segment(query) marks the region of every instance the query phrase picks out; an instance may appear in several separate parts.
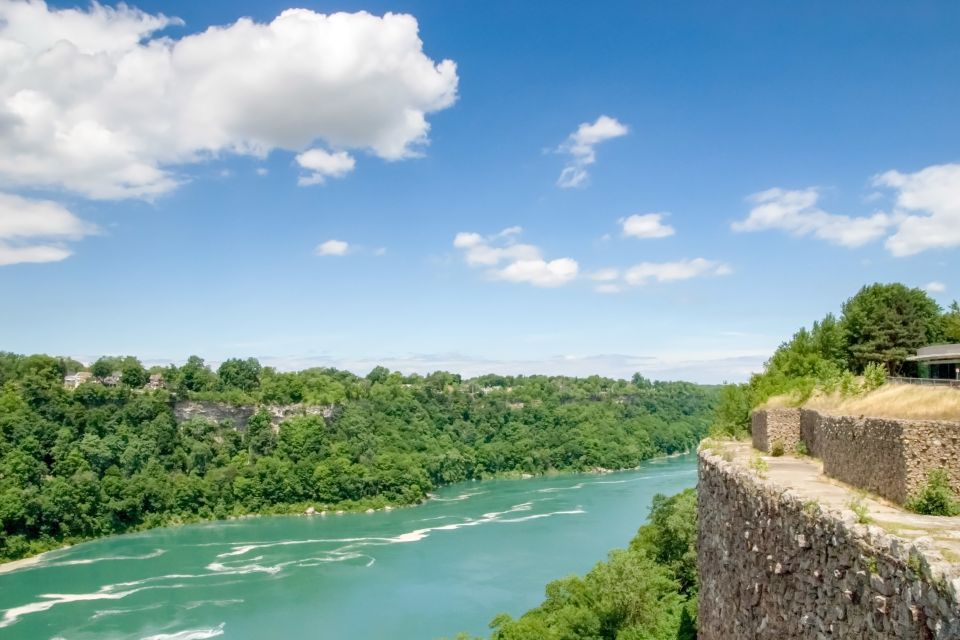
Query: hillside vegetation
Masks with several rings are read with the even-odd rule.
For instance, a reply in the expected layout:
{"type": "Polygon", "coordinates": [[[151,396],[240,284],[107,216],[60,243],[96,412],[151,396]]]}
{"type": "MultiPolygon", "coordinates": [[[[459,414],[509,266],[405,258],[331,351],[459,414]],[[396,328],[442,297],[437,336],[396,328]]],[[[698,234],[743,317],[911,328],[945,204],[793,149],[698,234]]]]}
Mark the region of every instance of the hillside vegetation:
{"type": "Polygon", "coordinates": [[[960,389],[941,387],[906,385],[886,385],[860,395],[846,396],[839,392],[830,393],[816,392],[804,403],[805,407],[818,410],[825,413],[879,417],[931,420],[960,420],[960,389]]]}
{"type": "Polygon", "coordinates": [[[941,418],[947,416],[958,418],[960,414],[950,414],[955,401],[949,390],[881,388],[888,375],[917,376],[916,364],[906,360],[920,347],[943,342],[960,342],[960,305],[955,302],[945,311],[922,290],[899,284],[876,284],[866,286],[843,304],[840,317],[829,314],[808,328],[802,328],[788,341],[782,344],[765,364],[763,371],[751,377],[748,383],[724,387],[714,427],[718,435],[740,435],[749,432],[750,410],[766,403],[782,406],[799,406],[806,403],[823,409],[888,416],[941,418]],[[921,406],[929,401],[927,410],[921,406]]]}
{"type": "Polygon", "coordinates": [[[14,559],[62,544],[151,526],[252,513],[287,513],[306,509],[361,509],[417,503],[438,485],[495,475],[633,467],[654,456],[693,449],[709,426],[718,389],[679,382],[651,382],[637,375],[630,381],[590,378],[488,376],[465,381],[449,373],[407,377],[378,367],[365,378],[327,368],[284,374],[262,367],[254,360],[230,360],[214,372],[194,357],[182,367],[162,370],[173,391],[142,389],[147,373],[134,357],[102,361],[93,367],[94,378],[71,391],[64,388],[62,376],[80,363],[46,356],[0,355],[0,559],[14,559]],[[198,419],[177,425],[172,412],[173,395],[203,394],[266,401],[334,404],[333,417],[307,416],[288,419],[275,431],[266,412],[256,413],[244,431],[198,419]],[[117,368],[123,373],[115,387],[98,383],[117,368]]]}

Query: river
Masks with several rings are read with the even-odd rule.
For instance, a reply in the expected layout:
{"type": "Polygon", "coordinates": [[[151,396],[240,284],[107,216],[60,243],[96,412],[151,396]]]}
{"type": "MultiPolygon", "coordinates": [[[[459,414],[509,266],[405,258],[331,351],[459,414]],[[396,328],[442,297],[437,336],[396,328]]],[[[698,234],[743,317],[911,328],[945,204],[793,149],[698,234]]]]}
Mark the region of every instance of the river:
{"type": "Polygon", "coordinates": [[[464,483],[444,488],[424,505],[387,512],[306,517],[269,517],[200,524],[106,538],[48,554],[38,564],[0,575],[0,636],[6,640],[25,639],[103,640],[122,639],[177,640],[223,639],[426,640],[467,632],[487,636],[489,620],[502,611],[516,616],[541,602],[546,582],[573,573],[583,573],[614,548],[625,546],[646,518],[653,494],[673,494],[696,484],[694,455],[646,462],[640,469],[603,475],[572,475],[464,483]]]}

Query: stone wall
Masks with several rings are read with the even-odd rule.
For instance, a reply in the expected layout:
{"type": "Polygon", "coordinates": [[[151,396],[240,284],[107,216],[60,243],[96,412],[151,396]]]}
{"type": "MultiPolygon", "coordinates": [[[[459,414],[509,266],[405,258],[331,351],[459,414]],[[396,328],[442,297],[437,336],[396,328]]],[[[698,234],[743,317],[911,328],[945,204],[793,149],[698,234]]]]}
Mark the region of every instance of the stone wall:
{"type": "Polygon", "coordinates": [[[942,468],[946,470],[956,491],[960,492],[960,423],[949,422],[825,415],[806,410],[801,414],[801,435],[810,453],[823,461],[824,473],[828,476],[902,504],[926,483],[931,469],[942,468]]]}
{"type": "Polygon", "coordinates": [[[751,418],[751,426],[753,446],[761,451],[770,452],[776,443],[782,444],[783,452],[790,453],[795,451],[801,439],[800,410],[793,408],[782,408],[780,409],[768,409],[754,411],[751,418]]]}
{"type": "Polygon", "coordinates": [[[729,462],[705,449],[699,456],[698,512],[699,632],[700,640],[871,639],[960,639],[959,580],[937,551],[920,540],[910,543],[888,535],[876,527],[856,524],[850,512],[826,512],[793,492],[749,471],[743,462],[729,462]]]}
{"type": "Polygon", "coordinates": [[[803,409],[800,413],[800,421],[801,439],[807,448],[808,454],[815,457],[820,457],[820,446],[817,437],[821,417],[819,413],[811,410],[803,409]]]}

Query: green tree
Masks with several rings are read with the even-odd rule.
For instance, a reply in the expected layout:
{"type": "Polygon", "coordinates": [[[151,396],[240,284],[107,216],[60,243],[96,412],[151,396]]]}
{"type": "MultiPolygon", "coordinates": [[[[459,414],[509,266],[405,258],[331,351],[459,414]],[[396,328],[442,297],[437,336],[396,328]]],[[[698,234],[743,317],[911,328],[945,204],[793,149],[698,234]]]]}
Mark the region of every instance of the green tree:
{"type": "Polygon", "coordinates": [[[131,356],[124,359],[121,368],[121,383],[126,386],[132,388],[139,388],[144,386],[149,379],[149,374],[138,359],[131,356]]]}
{"type": "Polygon", "coordinates": [[[91,372],[94,377],[100,380],[102,380],[112,374],[114,370],[114,363],[112,358],[106,357],[101,357],[95,361],[91,367],[91,372]]]}
{"type": "Polygon", "coordinates": [[[943,325],[944,341],[951,343],[960,343],[960,303],[953,301],[943,317],[943,325]]]}
{"type": "Polygon", "coordinates": [[[217,374],[221,382],[225,387],[238,389],[248,392],[258,387],[260,382],[261,366],[258,360],[254,358],[241,359],[236,357],[224,361],[218,369],[217,374]]]}
{"type": "Polygon", "coordinates": [[[940,307],[922,290],[897,283],[867,285],[844,304],[842,321],[851,362],[859,373],[870,362],[881,362],[891,374],[899,373],[904,361],[920,347],[936,342],[942,338],[943,328],[940,307]]]}
{"type": "Polygon", "coordinates": [[[215,374],[206,366],[203,359],[195,355],[191,355],[183,366],[179,370],[179,385],[182,390],[196,392],[212,390],[215,386],[216,382],[215,374]]]}

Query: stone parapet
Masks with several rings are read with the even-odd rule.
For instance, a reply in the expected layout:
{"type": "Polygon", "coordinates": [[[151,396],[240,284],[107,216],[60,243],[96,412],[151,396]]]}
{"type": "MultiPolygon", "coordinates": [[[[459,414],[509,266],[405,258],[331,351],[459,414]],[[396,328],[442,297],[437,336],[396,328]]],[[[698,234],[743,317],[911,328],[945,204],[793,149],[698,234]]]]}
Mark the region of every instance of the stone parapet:
{"type": "Polygon", "coordinates": [[[782,447],[783,452],[791,453],[795,451],[801,439],[800,416],[800,410],[793,408],[782,408],[778,409],[761,409],[754,411],[751,417],[751,429],[754,448],[770,453],[778,442],[782,447]]]}
{"type": "MultiPolygon", "coordinates": [[[[782,473],[779,481],[762,477],[749,468],[749,453],[741,452],[738,459],[728,451],[722,456],[704,447],[699,456],[698,512],[699,632],[700,640],[879,639],[960,639],[960,611],[956,570],[926,538],[908,540],[888,534],[876,526],[857,524],[851,510],[825,508],[806,494],[794,467],[816,468],[813,462],[772,459],[772,474],[782,473]]],[[[847,494],[847,490],[826,484],[826,490],[847,494]]]]}

